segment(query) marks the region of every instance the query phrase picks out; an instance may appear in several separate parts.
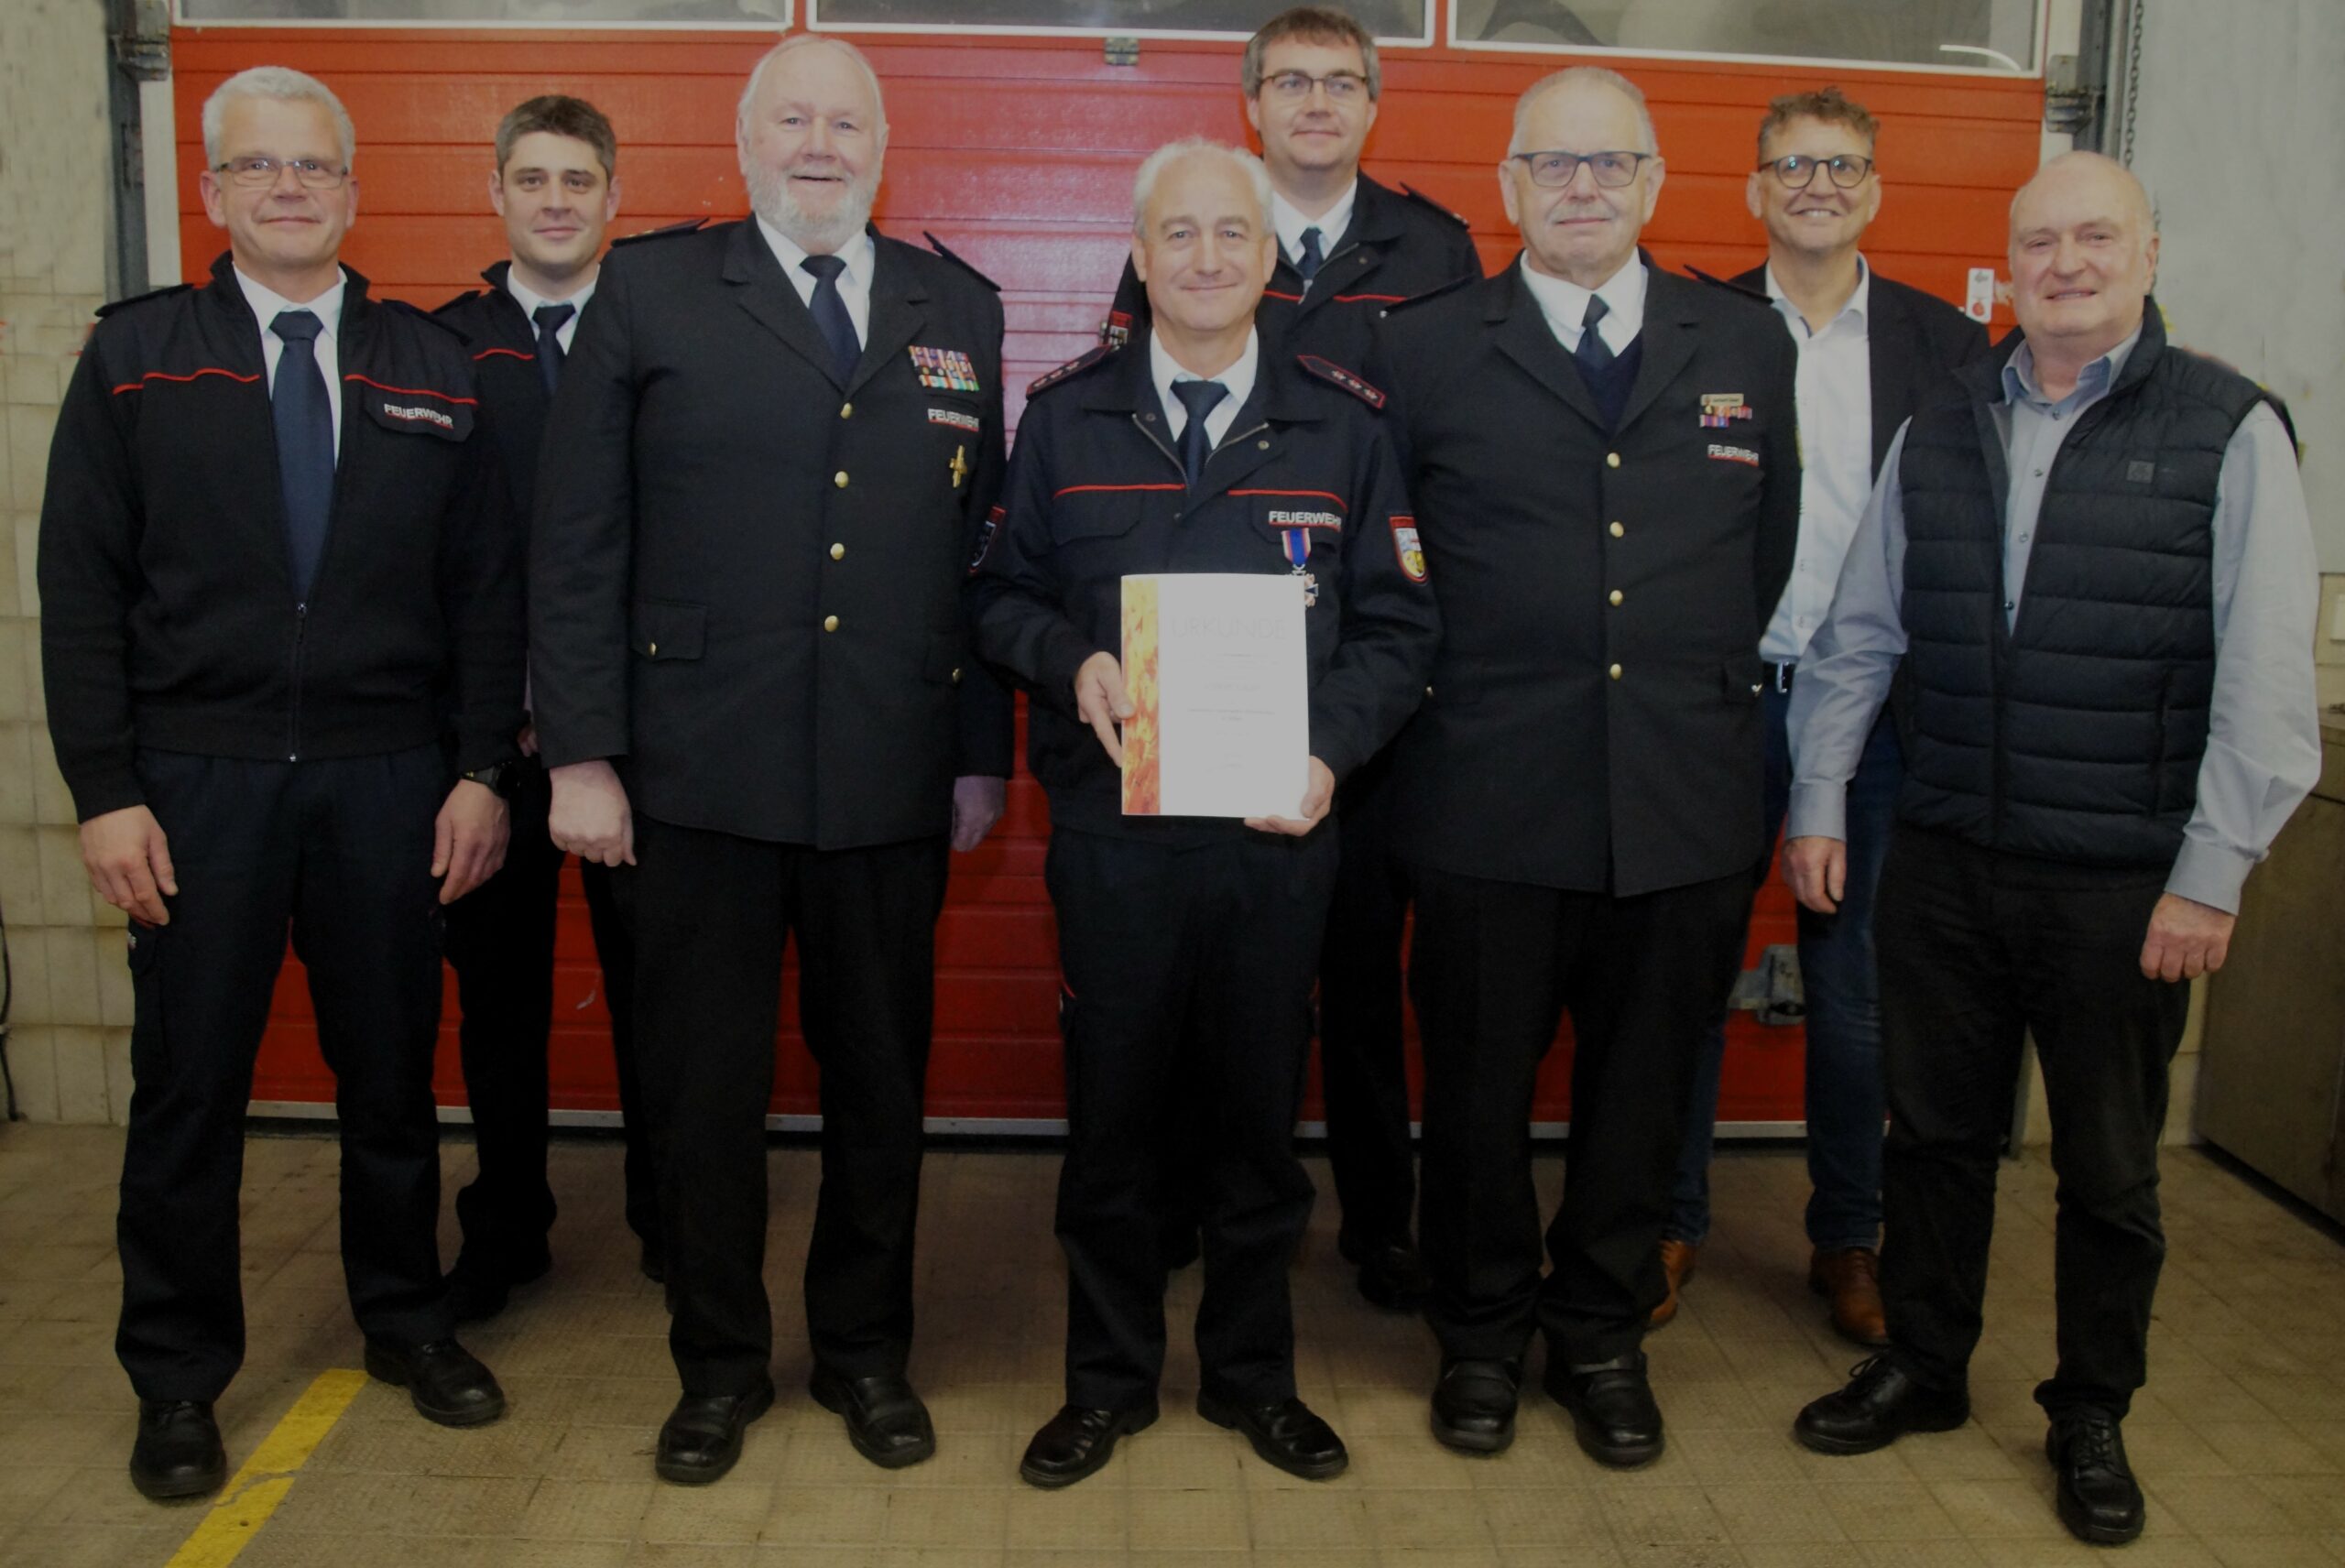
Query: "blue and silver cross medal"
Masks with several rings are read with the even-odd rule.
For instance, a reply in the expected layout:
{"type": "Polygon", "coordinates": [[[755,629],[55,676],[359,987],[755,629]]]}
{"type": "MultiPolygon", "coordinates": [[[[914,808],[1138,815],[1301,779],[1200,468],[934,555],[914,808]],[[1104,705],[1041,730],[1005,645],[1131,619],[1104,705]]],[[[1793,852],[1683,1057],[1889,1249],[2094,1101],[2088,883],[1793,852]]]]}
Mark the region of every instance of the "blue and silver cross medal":
{"type": "Polygon", "coordinates": [[[1306,570],[1311,547],[1309,528],[1285,528],[1282,533],[1285,553],[1292,567],[1294,575],[1301,580],[1304,590],[1304,604],[1306,608],[1315,606],[1318,589],[1314,575],[1306,570]]]}

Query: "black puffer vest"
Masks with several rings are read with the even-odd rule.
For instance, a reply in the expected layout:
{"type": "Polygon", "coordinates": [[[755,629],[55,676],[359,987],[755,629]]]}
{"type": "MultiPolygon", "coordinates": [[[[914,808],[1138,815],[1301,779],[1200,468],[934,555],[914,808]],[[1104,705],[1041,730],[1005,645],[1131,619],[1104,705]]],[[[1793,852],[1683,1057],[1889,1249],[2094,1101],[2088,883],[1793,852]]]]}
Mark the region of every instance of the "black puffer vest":
{"type": "Polygon", "coordinates": [[[1910,641],[1903,672],[1909,732],[1900,818],[1993,849],[2098,866],[2164,866],[2179,852],[2208,737],[2214,665],[2211,524],[2224,451],[2240,423],[2265,395],[2243,376],[2167,344],[2154,300],[2111,392],[2074,421],[2053,461],[2014,625],[2006,627],[2001,560],[2009,476],[1994,409],[2018,333],[1959,374],[1948,397],[1915,414],[1899,468],[1907,532],[1901,615],[1910,641]]]}

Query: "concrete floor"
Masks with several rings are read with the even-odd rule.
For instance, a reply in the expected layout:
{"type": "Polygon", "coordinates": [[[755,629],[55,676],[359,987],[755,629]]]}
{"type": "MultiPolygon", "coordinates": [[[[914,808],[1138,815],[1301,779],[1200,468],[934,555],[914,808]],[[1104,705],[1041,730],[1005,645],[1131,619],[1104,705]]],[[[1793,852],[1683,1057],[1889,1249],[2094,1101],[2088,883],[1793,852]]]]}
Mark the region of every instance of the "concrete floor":
{"type": "MultiPolygon", "coordinates": [[[[1837,1385],[1862,1353],[1833,1338],[1804,1282],[1804,1165],[1783,1149],[1726,1153],[1716,1176],[1718,1226],[1679,1320],[1649,1345],[1672,1442],[1663,1461],[1631,1475],[1605,1473],[1577,1452],[1562,1412],[1532,1392],[1510,1454],[1481,1461],[1448,1454],[1427,1434],[1424,1400],[1436,1357],[1426,1330],[1360,1302],[1333,1249],[1333,1202],[1322,1203],[1297,1271],[1302,1390],[1350,1443],[1350,1473],[1325,1486],[1290,1480],[1194,1414],[1194,1356],[1175,1338],[1162,1420],[1084,1485],[1045,1495],[1014,1477],[1023,1443],[1059,1403],[1063,1276],[1050,1227],[1056,1156],[993,1150],[936,1153],[927,1165],[915,1377],[936,1418],[939,1456],[904,1473],[868,1466],[802,1390],[807,1364],[795,1281],[811,1216],[813,1155],[776,1151],[771,1250],[781,1403],[752,1430],[737,1471],[705,1491],[657,1484],[649,1452],[674,1394],[659,1289],[641,1279],[620,1214],[617,1144],[579,1140],[556,1147],[555,1272],[465,1338],[500,1374],[512,1405],[501,1424],[467,1432],[430,1427],[388,1387],[365,1385],[295,1474],[280,1505],[233,1559],[242,1568],[607,1565],[1118,1564],[1475,1565],[2051,1565],[2113,1560],[2067,1539],[2054,1517],[2032,1384],[2051,1367],[2051,1171],[2037,1157],[2006,1167],[1986,1340],[1974,1367],[1972,1424],[1853,1460],[1807,1454],[1786,1432],[1800,1403],[1837,1385]]],[[[2149,1529],[2122,1563],[2271,1568],[2345,1563],[2345,1247],[2205,1155],[2170,1150],[2164,1185],[2172,1249],[2152,1345],[2152,1380],[2125,1432],[2150,1499],[2149,1529]]],[[[134,1405],[110,1349],[118,1283],[111,1240],[117,1130],[0,1127],[0,1563],[11,1568],[225,1568],[213,1509],[147,1504],[125,1477],[134,1405]]],[[[359,1362],[336,1261],[335,1146],[316,1137],[256,1137],[248,1143],[244,1267],[252,1334],[248,1366],[219,1407],[233,1466],[243,1463],[322,1372],[359,1362]]],[[[1185,1325],[1198,1290],[1194,1269],[1176,1279],[1172,1312],[1185,1325]]],[[[470,1171],[471,1149],[453,1140],[443,1154],[451,1189],[470,1171]]],[[[1540,1179],[1552,1204],[1561,1164],[1543,1160],[1540,1179]]]]}

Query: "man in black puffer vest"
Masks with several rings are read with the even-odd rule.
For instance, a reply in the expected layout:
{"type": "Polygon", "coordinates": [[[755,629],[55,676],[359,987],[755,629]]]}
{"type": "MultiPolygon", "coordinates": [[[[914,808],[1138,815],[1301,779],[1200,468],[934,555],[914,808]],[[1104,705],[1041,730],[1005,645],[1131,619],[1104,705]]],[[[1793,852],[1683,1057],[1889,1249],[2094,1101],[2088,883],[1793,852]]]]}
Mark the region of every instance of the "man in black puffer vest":
{"type": "Polygon", "coordinates": [[[1876,914],[1890,1132],[1885,1152],[1882,1287],[1891,1345],[1846,1387],[1802,1410],[1794,1432],[1812,1450],[1849,1454],[1967,1421],[1966,1367],[1980,1336],[1998,1154],[2027,1036],[2037,1042],[2060,1177],[2056,1247],[2058,1370],[2035,1391],[2048,1416],[2059,1517],[2089,1542],[2131,1541],[2143,1519],[2118,1428],[2143,1376],[2150,1309],[2163,1255],[2155,1158],[2192,979],[2221,965],[2245,877],[2319,774],[2311,648],[2318,575],[2294,446],[2278,407],[2241,375],[2169,345],[2147,294],[2158,251],[2153,212],[2138,180],[2100,154],[2055,158],[2013,200],[2010,256],[2021,332],[1914,416],[1889,457],[1791,705],[1794,776],[1785,873],[1804,905],[1829,911],[1845,887],[1841,793],[1903,657],[1907,771],[1876,914]]]}

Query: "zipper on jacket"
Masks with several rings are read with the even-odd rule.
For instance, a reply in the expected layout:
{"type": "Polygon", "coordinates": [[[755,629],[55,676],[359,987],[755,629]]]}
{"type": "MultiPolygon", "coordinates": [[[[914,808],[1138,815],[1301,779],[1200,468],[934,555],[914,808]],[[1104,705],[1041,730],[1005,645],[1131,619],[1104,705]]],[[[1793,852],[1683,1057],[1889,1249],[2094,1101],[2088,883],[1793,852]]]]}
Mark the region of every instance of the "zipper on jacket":
{"type": "Polygon", "coordinates": [[[288,761],[299,761],[300,755],[300,713],[304,668],[308,605],[305,601],[296,604],[296,621],[289,684],[288,761]]]}

